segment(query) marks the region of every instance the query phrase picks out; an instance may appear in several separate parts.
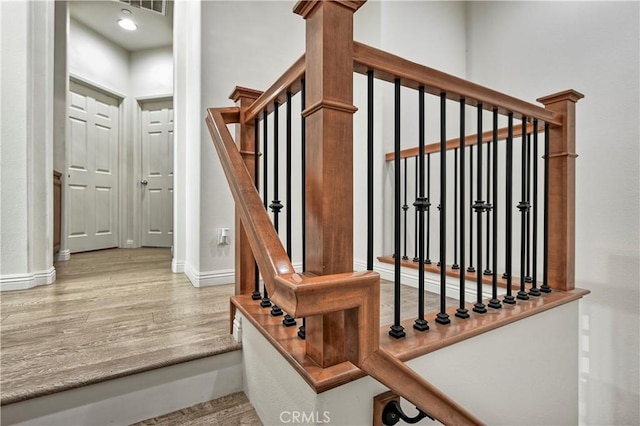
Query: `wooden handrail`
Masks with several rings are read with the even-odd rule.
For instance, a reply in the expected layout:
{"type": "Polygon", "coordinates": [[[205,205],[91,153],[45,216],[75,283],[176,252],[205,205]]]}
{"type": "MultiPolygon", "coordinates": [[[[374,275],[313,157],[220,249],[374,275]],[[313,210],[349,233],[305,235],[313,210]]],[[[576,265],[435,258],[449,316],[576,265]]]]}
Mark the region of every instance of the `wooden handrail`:
{"type": "MultiPolygon", "coordinates": [[[[265,209],[248,171],[226,125],[239,122],[240,111],[236,106],[228,108],[209,108],[206,121],[241,218],[245,227],[248,239],[271,298],[284,310],[295,317],[316,315],[325,312],[333,312],[358,307],[362,302],[362,295],[357,292],[362,290],[362,286],[378,286],[380,276],[374,272],[360,272],[337,274],[314,277],[303,276],[296,273],[265,209]]],[[[375,342],[379,341],[376,335],[375,342]]]]}
{"type": "Polygon", "coordinates": [[[266,212],[248,171],[226,125],[240,121],[240,109],[236,107],[208,109],[206,121],[246,232],[251,247],[272,300],[293,317],[308,317],[342,311],[345,317],[346,358],[365,372],[417,406],[427,411],[437,419],[446,424],[475,425],[483,423],[441,392],[399,360],[379,346],[379,330],[375,325],[379,324],[380,296],[380,278],[378,273],[371,271],[335,274],[307,277],[296,273],[266,212]]]}
{"type": "Polygon", "coordinates": [[[275,231],[242,158],[225,124],[239,121],[239,108],[235,107],[209,109],[206,121],[213,139],[230,187],[249,237],[249,242],[269,290],[275,287],[274,277],[279,274],[293,274],[295,271],[275,231]]]}
{"type": "MultiPolygon", "coordinates": [[[[411,158],[419,155],[419,147],[412,147],[400,151],[400,158],[411,158]]],[[[440,152],[440,142],[436,142],[426,145],[425,144],[424,153],[427,154],[440,152]]],[[[446,145],[446,150],[448,151],[460,147],[460,137],[447,140],[446,145]]],[[[465,147],[477,145],[477,134],[465,135],[465,147]]],[[[497,137],[498,141],[506,140],[508,136],[508,128],[499,128],[497,137]]],[[[482,133],[482,142],[487,143],[493,141],[493,130],[482,133]]],[[[513,128],[513,136],[518,137],[522,135],[522,125],[515,125],[513,128]]],[[[390,152],[385,155],[385,161],[393,161],[395,157],[395,152],[390,152]]],[[[529,133],[533,131],[533,124],[529,123],[527,125],[527,132],[529,133]]],[[[539,126],[540,131],[544,131],[544,126],[539,126]]]]}
{"type": "Polygon", "coordinates": [[[552,111],[451,75],[416,63],[384,51],[354,41],[353,51],[354,59],[354,71],[365,75],[370,70],[374,70],[374,77],[393,83],[396,78],[400,78],[403,86],[415,89],[422,85],[428,93],[438,95],[442,92],[446,92],[447,98],[457,101],[464,97],[469,105],[476,105],[481,102],[486,110],[497,108],[501,114],[507,114],[512,111],[517,119],[523,116],[537,119],[555,125],[562,125],[562,120],[560,116],[552,111]]]}
{"type": "Polygon", "coordinates": [[[299,58],[255,101],[247,111],[244,118],[244,123],[247,124],[256,118],[263,110],[272,111],[274,102],[284,103],[286,100],[286,92],[291,91],[293,96],[301,90],[301,86],[300,82],[303,78],[305,74],[305,56],[304,54],[299,58]]]}
{"type": "Polygon", "coordinates": [[[420,401],[422,405],[417,406],[445,425],[483,425],[483,422],[419,375],[396,357],[384,349],[379,349],[371,354],[359,367],[368,374],[410,402],[420,401]]]}

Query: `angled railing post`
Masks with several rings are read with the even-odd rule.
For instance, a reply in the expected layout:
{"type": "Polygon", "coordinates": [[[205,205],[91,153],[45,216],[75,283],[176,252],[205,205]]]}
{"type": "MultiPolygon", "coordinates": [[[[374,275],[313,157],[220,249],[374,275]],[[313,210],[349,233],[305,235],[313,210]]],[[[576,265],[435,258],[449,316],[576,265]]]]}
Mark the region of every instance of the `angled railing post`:
{"type": "MultiPolygon", "coordinates": [[[[353,13],[365,2],[357,1],[299,1],[293,9],[306,20],[306,49],[305,60],[306,108],[302,113],[306,120],[306,215],[306,271],[315,275],[325,275],[353,271],[353,113],[357,110],[353,105],[353,13]]],[[[345,360],[344,333],[344,312],[310,317],[306,319],[306,350],[308,355],[323,368],[345,360]]]]}
{"type": "MultiPolygon", "coordinates": [[[[263,92],[236,86],[230,97],[240,109],[241,118],[240,123],[236,124],[236,143],[251,177],[255,180],[255,158],[254,153],[256,145],[255,136],[255,127],[253,122],[246,124],[243,116],[245,112],[263,92]]],[[[236,232],[235,247],[235,293],[236,295],[253,293],[256,278],[256,272],[255,259],[251,250],[244,227],[239,215],[236,211],[235,220],[235,228],[236,232]]]]}
{"type": "Polygon", "coordinates": [[[549,149],[548,158],[549,176],[548,233],[547,274],[549,288],[566,291],[575,289],[575,160],[577,156],[575,146],[575,103],[584,96],[573,89],[536,99],[548,110],[555,112],[562,120],[562,125],[550,125],[549,132],[549,149]]]}

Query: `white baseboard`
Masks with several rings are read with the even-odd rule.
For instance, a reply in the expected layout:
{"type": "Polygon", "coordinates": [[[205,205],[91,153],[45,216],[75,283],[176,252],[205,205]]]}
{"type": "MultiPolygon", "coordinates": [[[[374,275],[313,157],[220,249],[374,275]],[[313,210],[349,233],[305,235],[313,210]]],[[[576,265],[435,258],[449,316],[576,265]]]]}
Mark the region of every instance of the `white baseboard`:
{"type": "MultiPolygon", "coordinates": [[[[178,262],[174,259],[172,262],[172,271],[175,273],[184,273],[188,278],[194,287],[203,287],[230,284],[235,282],[235,269],[224,269],[216,271],[197,272],[194,268],[187,264],[178,262]]],[[[292,264],[296,272],[302,272],[302,262],[296,262],[292,264]]]]}
{"type": "Polygon", "coordinates": [[[184,267],[184,272],[194,287],[203,287],[227,284],[232,284],[235,280],[235,270],[231,269],[201,272],[197,271],[187,263],[184,267]]]}
{"type": "Polygon", "coordinates": [[[180,261],[175,258],[172,259],[171,268],[173,273],[184,273],[185,269],[185,263],[184,261],[180,261]]]}
{"type": "MultiPolygon", "coordinates": [[[[418,288],[418,273],[417,269],[402,267],[400,280],[402,284],[418,288]]],[[[374,263],[374,271],[379,273],[382,279],[394,282],[395,272],[393,265],[382,263],[376,260],[374,263]]],[[[440,279],[439,275],[429,272],[425,272],[425,290],[431,292],[440,294],[440,279]]],[[[447,276],[446,283],[447,297],[459,299],[459,279],[455,277],[451,277],[447,276]]],[[[473,300],[476,296],[475,285],[472,286],[467,283],[465,294],[466,300],[473,300]]],[[[356,259],[354,262],[354,271],[366,270],[367,265],[366,261],[356,259]]],[[[491,286],[483,285],[483,298],[491,298],[491,286]]]]}
{"type": "Polygon", "coordinates": [[[20,274],[11,274],[0,276],[0,291],[24,290],[38,286],[52,284],[56,279],[56,271],[53,266],[48,269],[43,271],[37,271],[32,273],[20,274]]]}
{"type": "Polygon", "coordinates": [[[67,249],[59,251],[54,257],[54,262],[66,261],[70,260],[71,254],[70,250],[68,249],[67,249]]]}

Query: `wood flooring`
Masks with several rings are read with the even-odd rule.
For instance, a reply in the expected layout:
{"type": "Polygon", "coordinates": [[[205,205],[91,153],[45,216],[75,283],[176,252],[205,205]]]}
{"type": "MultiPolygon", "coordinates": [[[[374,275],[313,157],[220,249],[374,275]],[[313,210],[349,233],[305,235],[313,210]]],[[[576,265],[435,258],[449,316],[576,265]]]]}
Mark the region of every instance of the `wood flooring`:
{"type": "Polygon", "coordinates": [[[1,371],[0,380],[2,405],[173,364],[238,349],[240,345],[229,336],[229,298],[234,292],[233,284],[195,289],[184,275],[170,272],[171,254],[169,249],[142,248],[138,249],[116,249],[74,254],[69,261],[56,263],[57,281],[52,285],[0,294],[1,371]]]}
{"type": "MultiPolygon", "coordinates": [[[[173,274],[170,269],[171,254],[169,249],[142,248],[138,249],[116,249],[74,254],[69,261],[56,263],[57,279],[54,284],[26,290],[0,293],[0,384],[2,405],[191,360],[239,349],[240,345],[229,335],[229,299],[234,290],[233,284],[195,289],[183,274],[173,274]]],[[[383,280],[381,284],[381,325],[391,324],[393,320],[393,284],[383,280]]],[[[401,320],[415,318],[417,310],[417,294],[415,289],[402,286],[401,298],[402,308],[401,320]]],[[[425,312],[436,311],[439,297],[426,292],[425,312]]],[[[455,300],[448,300],[448,306],[455,304],[455,300]]]]}

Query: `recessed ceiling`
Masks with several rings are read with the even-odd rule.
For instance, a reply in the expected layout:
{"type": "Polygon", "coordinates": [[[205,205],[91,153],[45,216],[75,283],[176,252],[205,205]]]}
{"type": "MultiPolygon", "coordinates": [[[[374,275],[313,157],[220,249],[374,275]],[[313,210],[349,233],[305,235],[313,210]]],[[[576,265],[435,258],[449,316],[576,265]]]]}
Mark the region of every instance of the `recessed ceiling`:
{"type": "Polygon", "coordinates": [[[71,17],[111,41],[129,51],[134,51],[166,46],[170,46],[172,42],[173,14],[173,2],[169,1],[167,5],[167,12],[166,16],[158,13],[131,6],[122,2],[113,0],[95,1],[73,0],[68,2],[71,17]],[[131,19],[139,28],[135,31],[127,31],[118,26],[117,21],[125,17],[131,19]],[[130,10],[131,14],[126,16],[122,9],[130,10]]]}

